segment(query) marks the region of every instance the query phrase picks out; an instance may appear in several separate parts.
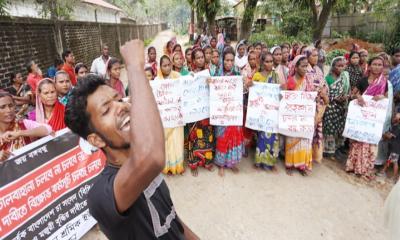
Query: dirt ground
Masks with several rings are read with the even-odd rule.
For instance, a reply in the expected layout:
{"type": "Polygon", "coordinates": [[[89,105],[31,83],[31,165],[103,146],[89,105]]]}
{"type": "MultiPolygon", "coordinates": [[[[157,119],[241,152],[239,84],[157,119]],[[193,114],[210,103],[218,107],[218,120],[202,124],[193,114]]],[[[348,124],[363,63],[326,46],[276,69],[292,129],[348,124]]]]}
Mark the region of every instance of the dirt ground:
{"type": "MultiPolygon", "coordinates": [[[[212,172],[201,169],[198,177],[192,177],[189,171],[182,176],[166,177],[167,182],[177,211],[180,217],[201,239],[224,240],[263,240],[267,239],[282,240],[381,240],[386,239],[387,232],[383,226],[383,209],[384,201],[392,184],[367,183],[351,175],[345,173],[341,165],[330,160],[325,160],[322,164],[314,165],[313,173],[307,177],[303,177],[298,174],[291,176],[286,175],[282,162],[278,164],[278,174],[255,170],[252,166],[253,155],[242,160],[239,166],[241,172],[236,175],[227,170],[225,178],[219,177],[216,170],[212,172]]],[[[159,34],[151,45],[156,46],[158,55],[162,54],[162,46],[174,35],[169,30],[159,34]]],[[[86,240],[102,240],[107,238],[98,229],[94,228],[82,238],[86,240]]]]}

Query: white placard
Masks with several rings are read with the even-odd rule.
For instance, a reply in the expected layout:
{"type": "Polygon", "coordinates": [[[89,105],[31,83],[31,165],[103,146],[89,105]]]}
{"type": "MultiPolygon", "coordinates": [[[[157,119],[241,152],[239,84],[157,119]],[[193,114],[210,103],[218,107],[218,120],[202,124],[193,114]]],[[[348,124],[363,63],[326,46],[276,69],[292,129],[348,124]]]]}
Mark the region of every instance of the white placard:
{"type": "Polygon", "coordinates": [[[372,96],[363,95],[363,97],[366,104],[362,107],[358,105],[357,100],[351,101],[349,105],[344,132],[343,131],[343,136],[348,138],[362,142],[373,144],[378,144],[382,136],[383,126],[386,119],[387,110],[389,102],[387,98],[377,101],[372,100],[372,96]]]}
{"type": "Polygon", "coordinates": [[[278,131],[279,114],[280,98],[280,84],[260,83],[254,82],[254,85],[250,87],[249,91],[249,95],[247,109],[246,122],[245,126],[248,128],[259,131],[270,133],[277,133],[278,131]]]}
{"type": "Polygon", "coordinates": [[[197,73],[193,76],[192,75],[184,76],[180,78],[183,87],[182,94],[182,109],[184,121],[185,123],[189,123],[199,121],[210,117],[210,109],[209,94],[210,96],[209,86],[207,80],[210,76],[209,70],[204,70],[204,71],[197,73]]]}
{"type": "Polygon", "coordinates": [[[156,100],[164,128],[171,128],[183,126],[185,125],[183,119],[182,111],[181,92],[181,82],[178,80],[154,80],[149,82],[152,88],[153,94],[156,100]]]}
{"type": "Polygon", "coordinates": [[[243,81],[242,76],[223,76],[221,77],[213,77],[210,86],[210,121],[211,125],[220,126],[243,126],[243,81]]]}
{"type": "Polygon", "coordinates": [[[317,92],[291,91],[281,91],[282,97],[280,104],[279,111],[279,133],[287,136],[311,139],[313,138],[315,127],[315,122],[316,104],[315,99],[317,95],[317,92]]]}

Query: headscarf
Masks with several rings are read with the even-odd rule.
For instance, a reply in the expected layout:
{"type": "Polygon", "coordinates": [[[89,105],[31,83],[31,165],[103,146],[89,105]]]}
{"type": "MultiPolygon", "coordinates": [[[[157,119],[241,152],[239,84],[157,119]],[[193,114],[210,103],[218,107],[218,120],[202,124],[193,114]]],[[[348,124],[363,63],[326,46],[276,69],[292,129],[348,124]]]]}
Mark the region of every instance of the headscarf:
{"type": "MultiPolygon", "coordinates": [[[[343,71],[340,76],[338,76],[337,80],[342,81],[343,94],[348,95],[350,91],[350,83],[349,74],[347,71],[343,71]]],[[[331,80],[329,76],[333,74],[333,69],[337,62],[342,60],[345,61],[345,57],[341,56],[338,56],[333,59],[331,63],[330,70],[328,76],[326,76],[326,80],[329,87],[330,86],[336,82],[331,80]]],[[[330,95],[333,94],[330,90],[330,95]]]]}
{"type": "Polygon", "coordinates": [[[345,57],[341,56],[339,56],[334,58],[333,58],[331,62],[329,73],[327,77],[326,78],[327,82],[329,86],[334,82],[334,80],[332,77],[328,77],[333,74],[333,71],[335,66],[338,61],[343,60],[345,61],[345,57]]]}
{"type": "Polygon", "coordinates": [[[312,46],[309,46],[304,49],[304,54],[307,58],[311,56],[313,51],[317,50],[316,48],[312,46]]]}
{"type": "Polygon", "coordinates": [[[240,47],[245,45],[244,40],[241,40],[238,44],[236,48],[236,53],[234,62],[236,67],[237,66],[240,69],[244,68],[248,62],[247,49],[246,49],[243,57],[239,58],[238,50],[240,47]]]}
{"type": "Polygon", "coordinates": [[[44,78],[38,83],[36,91],[36,103],[35,116],[33,120],[34,120],[39,123],[46,123],[50,125],[54,131],[57,131],[66,128],[65,122],[64,121],[65,107],[56,99],[52,114],[49,120],[47,121],[46,122],[44,107],[40,97],[39,94],[41,82],[48,80],[54,83],[53,79],[48,78],[44,78]]]}
{"type": "Polygon", "coordinates": [[[276,45],[277,46],[273,46],[270,50],[270,53],[273,54],[275,50],[280,49],[281,49],[281,47],[276,45]]]}
{"type": "Polygon", "coordinates": [[[301,58],[306,58],[306,55],[297,55],[289,64],[289,76],[287,82],[287,89],[290,90],[294,90],[296,87],[296,82],[294,78],[296,71],[295,72],[296,65],[301,58]]]}
{"type": "Polygon", "coordinates": [[[387,80],[384,76],[382,72],[379,77],[372,82],[367,88],[364,93],[366,95],[375,96],[384,94],[386,91],[387,84],[387,80]]]}

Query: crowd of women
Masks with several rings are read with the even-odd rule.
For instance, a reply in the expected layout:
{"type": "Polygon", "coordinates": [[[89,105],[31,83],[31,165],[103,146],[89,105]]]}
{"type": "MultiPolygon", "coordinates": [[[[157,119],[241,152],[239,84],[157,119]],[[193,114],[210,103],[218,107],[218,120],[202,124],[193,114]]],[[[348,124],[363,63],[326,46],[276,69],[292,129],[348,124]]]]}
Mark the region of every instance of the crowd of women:
{"type": "MultiPolygon", "coordinates": [[[[394,176],[397,180],[398,159],[400,152],[400,116],[399,112],[400,93],[400,50],[394,51],[393,56],[383,53],[373,55],[354,44],[350,52],[331,61],[329,71],[324,74],[325,54],[320,40],[312,46],[285,43],[268,47],[263,43],[250,44],[246,41],[240,41],[234,49],[220,32],[217,37],[197,38],[193,46],[184,49],[173,39],[167,42],[162,56],[158,59],[155,47],[148,47],[145,71],[148,80],[178,79],[179,77],[208,70],[211,76],[244,76],[244,117],[242,126],[212,126],[208,119],[188,124],[183,127],[165,128],[166,165],[163,173],[172,175],[184,173],[186,165],[191,171],[193,176],[197,176],[199,166],[211,171],[217,165],[219,175],[223,177],[225,169],[230,169],[235,173],[239,172],[239,161],[250,154],[257,169],[275,172],[278,160],[283,158],[287,174],[292,175],[295,170],[305,177],[311,172],[314,162],[320,163],[323,158],[346,159],[345,169],[370,181],[377,175],[377,168],[383,176],[390,163],[394,166],[394,176]],[[289,137],[278,134],[251,130],[245,127],[248,94],[254,82],[271,83],[280,84],[282,90],[303,91],[317,91],[316,105],[315,128],[313,139],[289,137]],[[379,145],[375,145],[342,138],[349,102],[354,98],[361,107],[365,104],[364,95],[370,95],[377,101],[388,97],[389,103],[382,139],[379,145]]],[[[13,151],[39,138],[65,128],[64,117],[65,106],[72,88],[80,79],[89,72],[89,68],[83,63],[76,64],[72,51],[64,51],[61,61],[57,59],[45,78],[34,61],[27,62],[28,78],[24,80],[21,73],[11,74],[12,86],[0,92],[0,125],[1,143],[0,160],[4,161],[10,157],[13,151]]],[[[104,76],[108,84],[124,97],[129,95],[120,79],[121,61],[108,55],[108,47],[104,45],[102,55],[93,61],[90,72],[104,76]]]]}

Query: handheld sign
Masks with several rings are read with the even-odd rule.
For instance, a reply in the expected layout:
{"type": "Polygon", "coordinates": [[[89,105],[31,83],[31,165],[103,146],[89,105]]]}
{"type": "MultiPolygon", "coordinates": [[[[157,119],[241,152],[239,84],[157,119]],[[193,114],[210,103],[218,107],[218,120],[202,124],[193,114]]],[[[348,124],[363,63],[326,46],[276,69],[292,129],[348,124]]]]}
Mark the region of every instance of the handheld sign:
{"type": "Polygon", "coordinates": [[[279,113],[280,99],[280,84],[259,83],[255,82],[253,86],[251,86],[249,90],[249,94],[245,126],[248,128],[259,131],[270,133],[277,133],[278,131],[279,113]]]}
{"type": "Polygon", "coordinates": [[[164,128],[173,128],[183,126],[185,125],[183,119],[181,101],[181,85],[179,80],[156,80],[158,79],[149,82],[152,88],[153,94],[156,100],[160,114],[162,122],[164,128]]]}
{"type": "Polygon", "coordinates": [[[315,99],[317,95],[317,92],[291,91],[281,91],[282,97],[280,104],[279,111],[279,132],[284,135],[292,137],[297,137],[301,138],[312,139],[314,134],[315,126],[315,120],[316,106],[315,99]]]}
{"type": "Polygon", "coordinates": [[[180,80],[182,84],[183,88],[182,95],[182,108],[183,118],[185,123],[189,123],[199,121],[210,117],[210,106],[209,97],[210,93],[208,84],[207,80],[210,76],[209,70],[204,70],[204,71],[197,73],[193,76],[190,75],[181,77],[180,80]]]}
{"type": "Polygon", "coordinates": [[[210,124],[217,126],[243,126],[243,81],[242,76],[223,76],[221,77],[213,77],[210,86],[210,124]]]}
{"type": "Polygon", "coordinates": [[[352,100],[349,105],[344,132],[343,131],[343,136],[348,138],[362,142],[373,144],[378,144],[382,136],[383,127],[386,117],[388,105],[388,99],[384,99],[377,101],[372,100],[372,96],[363,95],[365,106],[361,107],[357,102],[357,100],[352,100]]]}

